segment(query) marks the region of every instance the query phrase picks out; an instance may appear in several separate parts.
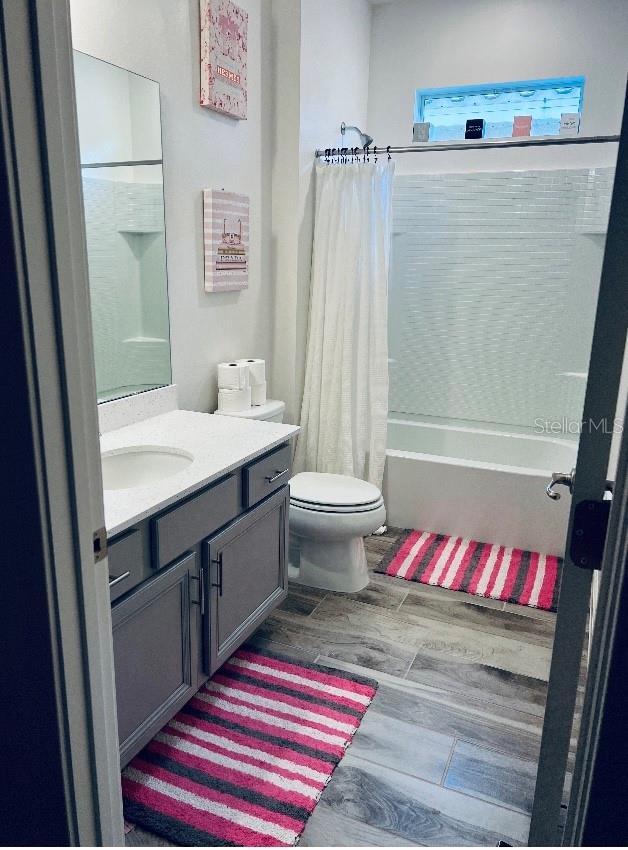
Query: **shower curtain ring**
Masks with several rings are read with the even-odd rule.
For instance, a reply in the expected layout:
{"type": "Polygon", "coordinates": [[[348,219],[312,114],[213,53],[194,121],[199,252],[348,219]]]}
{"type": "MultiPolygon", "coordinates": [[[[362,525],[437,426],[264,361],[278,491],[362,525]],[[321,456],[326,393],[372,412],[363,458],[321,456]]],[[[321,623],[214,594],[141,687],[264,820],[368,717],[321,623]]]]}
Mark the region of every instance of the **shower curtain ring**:
{"type": "Polygon", "coordinates": [[[392,146],[388,145],[386,149],[388,156],[388,160],[390,161],[392,157],[391,158],[390,147],[392,146]]]}

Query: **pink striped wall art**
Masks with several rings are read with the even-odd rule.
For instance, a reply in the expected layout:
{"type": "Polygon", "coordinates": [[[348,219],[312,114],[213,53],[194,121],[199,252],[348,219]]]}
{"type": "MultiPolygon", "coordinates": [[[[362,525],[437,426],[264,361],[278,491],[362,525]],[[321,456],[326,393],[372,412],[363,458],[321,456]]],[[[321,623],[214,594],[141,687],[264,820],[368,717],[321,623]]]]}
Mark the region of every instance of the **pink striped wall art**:
{"type": "Polygon", "coordinates": [[[425,531],[411,530],[400,533],[400,538],[374,571],[407,580],[490,598],[552,611],[556,610],[562,559],[556,556],[425,531]]]}
{"type": "Polygon", "coordinates": [[[248,289],[249,271],[249,196],[218,190],[203,190],[204,266],[205,292],[218,292],[248,289]]]}
{"type": "Polygon", "coordinates": [[[189,846],[294,846],[358,727],[376,691],[376,682],[315,664],[296,663],[273,653],[240,649],[126,768],[122,777],[125,818],[179,844],[189,846]]]}

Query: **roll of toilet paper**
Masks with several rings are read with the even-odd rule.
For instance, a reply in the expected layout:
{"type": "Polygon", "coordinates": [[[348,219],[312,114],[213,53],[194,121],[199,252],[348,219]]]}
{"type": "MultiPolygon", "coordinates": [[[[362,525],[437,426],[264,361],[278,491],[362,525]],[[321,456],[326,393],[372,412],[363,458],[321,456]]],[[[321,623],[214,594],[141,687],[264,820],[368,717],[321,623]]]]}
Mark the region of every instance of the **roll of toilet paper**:
{"type": "Polygon", "coordinates": [[[250,385],[252,386],[264,384],[266,380],[265,371],[265,362],[263,359],[253,358],[237,360],[237,363],[248,366],[249,372],[249,377],[250,385]]]}
{"type": "Polygon", "coordinates": [[[233,361],[231,362],[219,363],[217,368],[218,384],[218,389],[233,389],[242,390],[249,387],[249,366],[243,361],[233,361]]]}
{"type": "Polygon", "coordinates": [[[267,397],[267,386],[265,380],[263,383],[250,386],[251,394],[251,404],[254,406],[262,405],[266,403],[267,397]]]}
{"type": "Polygon", "coordinates": [[[243,389],[227,388],[218,389],[218,411],[230,412],[236,412],[248,410],[251,406],[251,388],[247,387],[243,389]]]}

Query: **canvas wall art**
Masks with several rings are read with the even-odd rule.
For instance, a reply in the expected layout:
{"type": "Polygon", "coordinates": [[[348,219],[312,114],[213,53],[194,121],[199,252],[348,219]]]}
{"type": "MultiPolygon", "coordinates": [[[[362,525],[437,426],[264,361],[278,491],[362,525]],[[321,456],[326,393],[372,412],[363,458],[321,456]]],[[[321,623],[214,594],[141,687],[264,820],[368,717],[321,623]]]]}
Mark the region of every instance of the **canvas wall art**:
{"type": "Polygon", "coordinates": [[[220,292],[244,289],[248,287],[249,265],[249,196],[220,190],[203,190],[205,292],[220,292]]]}
{"type": "Polygon", "coordinates": [[[247,39],[248,13],[229,0],[200,0],[201,28],[201,84],[200,101],[202,105],[239,119],[247,119],[247,39]]]}

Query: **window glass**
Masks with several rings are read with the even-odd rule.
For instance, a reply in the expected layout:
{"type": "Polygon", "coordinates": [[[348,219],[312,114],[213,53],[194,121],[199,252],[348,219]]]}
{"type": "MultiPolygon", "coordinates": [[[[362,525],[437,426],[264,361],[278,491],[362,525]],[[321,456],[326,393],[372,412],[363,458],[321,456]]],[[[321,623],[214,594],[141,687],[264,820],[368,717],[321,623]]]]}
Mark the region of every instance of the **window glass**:
{"type": "Polygon", "coordinates": [[[481,118],[485,120],[484,138],[504,138],[513,136],[513,121],[516,116],[528,116],[532,119],[530,136],[558,135],[562,113],[581,113],[585,78],[579,77],[468,86],[417,90],[415,108],[415,122],[430,122],[430,141],[464,139],[467,119],[481,118]]]}

